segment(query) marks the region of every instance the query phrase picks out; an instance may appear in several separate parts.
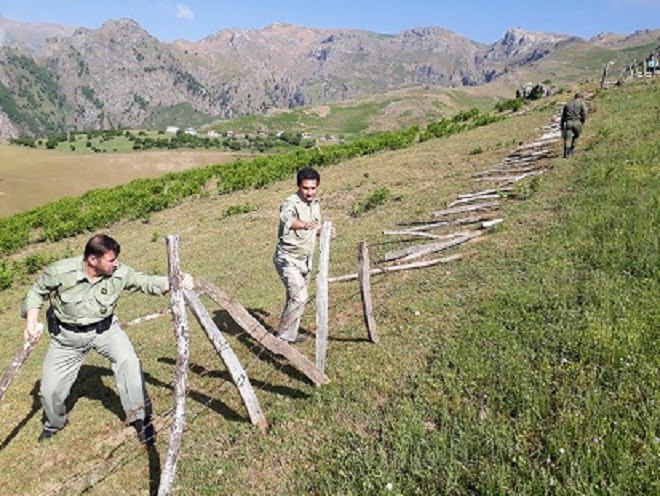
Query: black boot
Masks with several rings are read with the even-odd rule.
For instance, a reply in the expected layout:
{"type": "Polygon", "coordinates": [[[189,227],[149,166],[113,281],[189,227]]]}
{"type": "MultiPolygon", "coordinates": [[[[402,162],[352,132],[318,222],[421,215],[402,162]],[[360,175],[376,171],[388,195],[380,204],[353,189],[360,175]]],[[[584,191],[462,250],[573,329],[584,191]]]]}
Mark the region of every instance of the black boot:
{"type": "Polygon", "coordinates": [[[69,419],[65,420],[64,426],[60,429],[49,429],[44,427],[41,433],[38,438],[38,442],[41,443],[53,437],[54,436],[68,425],[68,420],[69,419]]]}
{"type": "Polygon", "coordinates": [[[51,430],[44,428],[38,438],[38,441],[40,444],[56,435],[59,431],[57,430],[51,430]]]}
{"type": "Polygon", "coordinates": [[[143,419],[137,419],[130,424],[135,428],[137,435],[139,443],[148,446],[154,446],[156,439],[156,435],[154,427],[150,416],[148,416],[143,419]]]}

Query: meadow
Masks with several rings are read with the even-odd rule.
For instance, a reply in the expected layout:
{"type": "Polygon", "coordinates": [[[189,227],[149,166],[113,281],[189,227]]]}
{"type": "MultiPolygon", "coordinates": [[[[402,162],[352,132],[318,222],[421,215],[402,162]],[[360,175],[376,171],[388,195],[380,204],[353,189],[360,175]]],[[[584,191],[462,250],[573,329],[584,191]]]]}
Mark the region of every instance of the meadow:
{"type": "MultiPolygon", "coordinates": [[[[376,346],[367,340],[357,286],[351,282],[331,285],[329,368],[330,384],[317,389],[279,359],[265,352],[208,300],[203,300],[246,368],[271,427],[265,436],[252,427],[220,360],[192,320],[189,417],[176,484],[176,495],[235,494],[405,495],[416,494],[658,494],[660,456],[658,365],[660,274],[660,162],[655,144],[660,140],[659,112],[647,103],[659,101],[660,85],[650,81],[597,93],[577,156],[547,160],[552,171],[520,187],[502,209],[506,221],[484,240],[468,248],[477,254],[451,265],[372,278],[372,286],[381,341],[376,346]]],[[[339,235],[332,243],[331,274],[354,272],[356,243],[367,239],[375,265],[392,242],[380,232],[399,223],[426,219],[462,193],[480,188],[470,177],[505,157],[519,142],[533,140],[555,111],[556,98],[523,115],[406,147],[357,156],[323,166],[321,188],[325,216],[333,221],[339,235]],[[354,210],[387,189],[386,199],[356,216],[354,210]]],[[[145,451],[135,444],[131,430],[123,426],[112,374],[102,358],[90,354],[70,401],[69,427],[45,446],[35,443],[41,428],[36,390],[46,343],[41,342],[0,405],[0,487],[8,494],[149,494],[167,447],[164,431],[155,450],[145,451]]],[[[122,242],[122,260],[149,273],[166,271],[163,235],[180,234],[183,269],[218,284],[268,326],[276,325],[284,294],[271,262],[279,202],[296,188],[292,176],[230,193],[192,196],[171,208],[103,228],[122,242]]],[[[175,358],[172,325],[165,317],[131,327],[129,332],[142,361],[159,426],[167,426],[175,358]]],[[[7,364],[23,340],[17,306],[28,285],[27,279],[0,293],[0,326],[6,334],[0,362],[7,364]]],[[[20,253],[59,257],[80,252],[88,232],[55,242],[34,243],[20,253]]],[[[167,299],[124,295],[118,315],[123,322],[167,307],[167,299]]],[[[314,313],[311,304],[302,326],[313,333],[314,313]]],[[[313,340],[299,345],[301,352],[313,356],[313,340]]]]}
{"type": "Polygon", "coordinates": [[[78,196],[92,189],[110,187],[124,184],[138,178],[156,178],[168,173],[186,170],[212,164],[225,163],[235,160],[243,154],[225,151],[187,150],[150,151],[83,155],[76,152],[32,149],[12,145],[0,144],[0,217],[5,217],[41,206],[65,197],[78,196]]]}

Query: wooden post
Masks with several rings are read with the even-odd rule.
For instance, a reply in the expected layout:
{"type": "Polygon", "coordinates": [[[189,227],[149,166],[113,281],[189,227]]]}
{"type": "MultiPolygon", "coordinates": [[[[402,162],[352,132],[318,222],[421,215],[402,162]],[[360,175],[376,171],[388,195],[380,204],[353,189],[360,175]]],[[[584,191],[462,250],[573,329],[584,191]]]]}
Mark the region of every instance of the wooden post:
{"type": "Polygon", "coordinates": [[[195,281],[198,287],[230,315],[233,320],[246,332],[271,352],[284,357],[296,368],[305,375],[317,386],[329,383],[329,378],[322,372],[306,357],[295,348],[285,341],[278,338],[267,331],[240,303],[229,296],[216,286],[201,277],[195,281]]]}
{"type": "Polygon", "coordinates": [[[260,405],[247,375],[237,357],[209,314],[203,306],[197,295],[194,291],[184,291],[185,299],[197,320],[209,339],[228,370],[233,381],[236,386],[248,412],[252,424],[257,426],[262,433],[266,433],[268,427],[268,423],[262,412],[260,405]]]}
{"type": "Polygon", "coordinates": [[[185,422],[185,400],[187,385],[187,377],[189,357],[189,333],[183,293],[180,285],[182,276],[179,266],[178,236],[168,235],[167,239],[169,288],[171,308],[174,319],[177,350],[177,356],[174,383],[174,418],[171,426],[168,447],[164,469],[162,471],[158,492],[158,496],[166,496],[172,493],[177,464],[180,452],[185,422]]]}
{"type": "Polygon", "coordinates": [[[36,345],[43,331],[43,324],[36,324],[41,327],[41,330],[38,338],[25,341],[21,350],[17,353],[12,361],[5,371],[0,381],[0,401],[2,401],[5,393],[16,376],[20,367],[25,361],[36,345]]]}
{"type": "Polygon", "coordinates": [[[320,371],[325,372],[327,346],[328,332],[328,276],[329,266],[330,244],[332,225],[331,221],[324,221],[321,228],[320,241],[320,249],[319,264],[317,276],[316,311],[316,366],[320,371]]]}
{"type": "Polygon", "coordinates": [[[364,318],[370,340],[374,343],[378,343],[379,339],[377,334],[376,325],[373,313],[373,306],[372,304],[369,265],[369,253],[366,241],[361,241],[358,246],[358,278],[360,286],[360,290],[364,314],[364,318]]]}

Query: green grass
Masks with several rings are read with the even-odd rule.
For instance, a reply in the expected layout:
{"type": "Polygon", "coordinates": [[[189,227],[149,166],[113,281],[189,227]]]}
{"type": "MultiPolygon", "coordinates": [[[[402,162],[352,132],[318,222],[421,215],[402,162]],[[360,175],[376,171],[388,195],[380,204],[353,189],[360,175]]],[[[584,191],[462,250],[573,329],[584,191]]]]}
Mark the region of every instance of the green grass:
{"type": "MultiPolygon", "coordinates": [[[[660,294],[658,231],[659,164],[656,149],[660,124],[648,101],[658,101],[658,83],[618,87],[598,95],[575,157],[550,161],[554,168],[503,208],[504,224],[475,247],[477,255],[456,264],[371,278],[380,343],[373,346],[366,339],[357,284],[330,285],[329,385],[317,389],[254,344],[215,305],[203,300],[246,368],[272,430],[264,437],[250,426],[236,390],[227,380],[225,368],[191,318],[191,364],[187,428],[176,481],[176,494],[280,494],[361,495],[394,494],[658,494],[660,443],[658,409],[658,301],[660,294]]],[[[545,108],[440,140],[431,139],[409,148],[357,158],[322,169],[321,198],[325,214],[337,229],[331,252],[331,275],[355,272],[356,242],[368,239],[374,266],[392,242],[379,233],[401,222],[424,219],[460,194],[478,188],[469,176],[500,161],[519,142],[536,138],[553,109],[545,108]],[[380,203],[366,215],[350,217],[350,207],[385,187],[400,200],[380,203]]],[[[38,447],[39,413],[32,394],[46,347],[41,342],[6,395],[0,420],[1,488],[9,494],[146,494],[154,459],[134,444],[131,432],[123,428],[111,372],[103,358],[90,356],[77,386],[77,400],[70,412],[70,426],[48,445],[38,447]]],[[[277,323],[284,293],[271,263],[279,202],[296,187],[293,177],[261,189],[193,199],[142,221],[123,222],[107,228],[122,244],[122,260],[148,272],[163,272],[166,265],[161,233],[180,233],[183,269],[215,282],[271,327],[277,323]]],[[[158,421],[171,406],[174,347],[171,321],[163,318],[130,328],[129,334],[142,361],[158,421]]],[[[21,343],[21,326],[16,307],[28,284],[0,292],[0,326],[7,330],[0,361],[7,364],[21,343]]],[[[118,314],[123,322],[161,309],[168,303],[163,299],[124,295],[118,314]]],[[[86,235],[57,243],[31,246],[32,252],[58,257],[80,251],[86,235]]],[[[313,304],[303,318],[303,328],[314,330],[313,304]]],[[[163,466],[167,434],[162,431],[157,449],[163,466]]],[[[298,349],[313,358],[314,342],[305,342],[298,349]]]]}
{"type": "MultiPolygon", "coordinates": [[[[506,255],[488,256],[469,271],[471,289],[461,304],[468,304],[457,320],[431,338],[433,350],[426,368],[408,380],[365,433],[343,433],[322,448],[316,460],[321,470],[300,477],[302,494],[657,494],[659,487],[660,424],[657,344],[660,330],[660,158],[655,145],[660,137],[658,117],[644,108],[660,96],[658,84],[605,95],[597,104],[608,114],[592,125],[612,129],[608,139],[594,140],[575,162],[561,166],[566,177],[549,180],[538,204],[552,212],[526,246],[518,246],[506,255]]],[[[461,299],[437,291],[438,310],[450,311],[461,299]]],[[[432,289],[422,300],[433,300],[432,289]]]]}

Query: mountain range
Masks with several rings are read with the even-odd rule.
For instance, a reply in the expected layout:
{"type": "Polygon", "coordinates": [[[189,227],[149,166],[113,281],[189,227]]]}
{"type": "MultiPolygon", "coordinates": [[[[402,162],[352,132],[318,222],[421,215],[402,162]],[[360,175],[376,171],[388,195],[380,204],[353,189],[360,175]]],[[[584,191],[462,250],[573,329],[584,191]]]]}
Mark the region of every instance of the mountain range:
{"type": "Polygon", "coordinates": [[[225,29],[196,42],[180,40],[169,43],[159,41],[131,19],[109,20],[98,29],[76,28],[54,24],[32,24],[0,18],[0,139],[22,135],[41,136],[63,131],[139,127],[147,121],[165,126],[157,117],[173,110],[211,120],[225,119],[277,109],[339,102],[409,87],[457,87],[481,85],[502,78],[526,77],[524,69],[572,50],[597,54],[597,67],[632,47],[660,41],[660,30],[644,30],[625,36],[606,32],[587,41],[571,35],[531,32],[519,28],[509,29],[501,39],[489,45],[478,43],[440,27],[413,28],[394,35],[347,29],[317,29],[279,23],[257,30],[225,29]]]}

